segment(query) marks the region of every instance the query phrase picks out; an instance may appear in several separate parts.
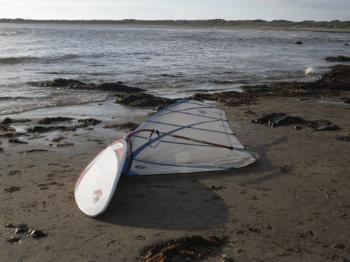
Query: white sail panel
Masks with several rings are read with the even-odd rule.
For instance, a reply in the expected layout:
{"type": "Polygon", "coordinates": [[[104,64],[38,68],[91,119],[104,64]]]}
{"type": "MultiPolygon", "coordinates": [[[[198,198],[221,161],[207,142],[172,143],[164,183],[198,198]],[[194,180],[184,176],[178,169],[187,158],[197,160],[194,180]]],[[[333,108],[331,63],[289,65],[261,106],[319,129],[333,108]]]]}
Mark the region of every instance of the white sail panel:
{"type": "Polygon", "coordinates": [[[128,175],[149,175],[168,174],[187,173],[207,171],[227,170],[246,166],[255,162],[256,158],[253,154],[245,150],[233,133],[231,128],[227,120],[225,112],[214,105],[202,102],[191,100],[182,100],[160,111],[143,123],[137,130],[146,129],[154,129],[160,131],[160,136],[153,134],[150,140],[150,132],[140,132],[130,138],[133,156],[133,160],[128,175]],[[203,143],[198,140],[234,148],[233,150],[203,143]],[[182,139],[173,135],[186,137],[192,139],[182,139]]]}

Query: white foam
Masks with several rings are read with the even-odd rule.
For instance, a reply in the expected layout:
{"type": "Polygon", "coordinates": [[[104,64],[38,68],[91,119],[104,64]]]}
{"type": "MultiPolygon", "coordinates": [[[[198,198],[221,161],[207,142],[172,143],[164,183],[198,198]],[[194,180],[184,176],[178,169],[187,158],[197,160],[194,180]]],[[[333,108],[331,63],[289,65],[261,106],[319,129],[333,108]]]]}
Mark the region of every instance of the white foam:
{"type": "Polygon", "coordinates": [[[313,76],[315,73],[315,71],[313,67],[308,67],[305,71],[305,75],[308,76],[313,76]]]}

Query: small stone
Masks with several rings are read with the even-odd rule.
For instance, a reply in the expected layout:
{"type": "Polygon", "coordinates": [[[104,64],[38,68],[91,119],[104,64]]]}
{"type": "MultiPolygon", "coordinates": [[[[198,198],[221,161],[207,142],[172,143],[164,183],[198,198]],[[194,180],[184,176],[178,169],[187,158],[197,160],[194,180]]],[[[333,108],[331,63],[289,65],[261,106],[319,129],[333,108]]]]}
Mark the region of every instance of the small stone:
{"type": "Polygon", "coordinates": [[[212,185],[211,188],[213,190],[221,190],[225,187],[221,186],[218,186],[212,185]]]}
{"type": "Polygon", "coordinates": [[[15,230],[15,234],[24,234],[28,232],[28,230],[20,228],[16,228],[15,230]]]}
{"type": "Polygon", "coordinates": [[[268,224],[267,226],[266,224],[266,229],[272,230],[272,226],[268,224]]]}
{"type": "Polygon", "coordinates": [[[22,190],[21,189],[21,187],[17,186],[13,186],[5,189],[3,190],[8,193],[12,193],[18,191],[22,190]]]}
{"type": "Polygon", "coordinates": [[[10,172],[9,170],[8,176],[19,175],[21,174],[21,171],[17,170],[11,170],[10,172]]]}
{"type": "Polygon", "coordinates": [[[251,232],[256,233],[261,233],[263,232],[259,229],[254,227],[250,227],[247,229],[251,232]]]}
{"type": "Polygon", "coordinates": [[[9,223],[4,225],[6,229],[7,228],[16,228],[17,226],[15,224],[9,223]]]}
{"type": "Polygon", "coordinates": [[[32,230],[28,232],[28,237],[35,239],[39,239],[47,236],[47,234],[42,231],[38,230],[32,230]]]}
{"type": "Polygon", "coordinates": [[[238,229],[234,232],[238,235],[241,235],[245,233],[245,231],[241,229],[238,229]]]}
{"type": "Polygon", "coordinates": [[[341,244],[337,244],[333,247],[335,248],[340,249],[345,249],[345,245],[341,244]]]}
{"type": "Polygon", "coordinates": [[[10,243],[15,244],[19,242],[20,240],[20,238],[18,237],[12,236],[6,239],[6,241],[10,243]]]}
{"type": "Polygon", "coordinates": [[[146,237],[142,235],[139,235],[134,238],[137,240],[145,240],[146,238],[146,237]]]}

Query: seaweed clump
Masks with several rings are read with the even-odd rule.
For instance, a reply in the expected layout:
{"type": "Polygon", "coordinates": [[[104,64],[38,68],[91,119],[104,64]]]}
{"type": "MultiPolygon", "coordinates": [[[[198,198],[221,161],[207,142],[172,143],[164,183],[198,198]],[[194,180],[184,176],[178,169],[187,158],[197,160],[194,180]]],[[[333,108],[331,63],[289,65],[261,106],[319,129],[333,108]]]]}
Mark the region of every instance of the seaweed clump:
{"type": "Polygon", "coordinates": [[[162,261],[166,262],[175,261],[200,261],[210,256],[217,254],[225,243],[226,239],[213,236],[208,238],[204,238],[200,236],[191,236],[168,241],[155,244],[144,249],[139,257],[139,261],[146,262],[151,262],[162,261]]]}

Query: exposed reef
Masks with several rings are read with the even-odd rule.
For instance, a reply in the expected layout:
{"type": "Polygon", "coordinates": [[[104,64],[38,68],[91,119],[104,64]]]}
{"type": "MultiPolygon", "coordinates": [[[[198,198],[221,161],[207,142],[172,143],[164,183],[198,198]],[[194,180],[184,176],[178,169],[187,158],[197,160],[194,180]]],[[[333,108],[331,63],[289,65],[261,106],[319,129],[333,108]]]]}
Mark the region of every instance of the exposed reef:
{"type": "Polygon", "coordinates": [[[177,100],[160,97],[145,93],[141,92],[143,93],[136,93],[128,95],[116,95],[117,99],[116,101],[117,103],[129,106],[138,107],[156,107],[157,111],[164,107],[173,103],[177,100]]]}
{"type": "Polygon", "coordinates": [[[312,82],[277,82],[269,84],[259,85],[250,85],[242,86],[242,88],[245,92],[228,91],[216,93],[197,93],[192,96],[193,99],[202,100],[213,100],[221,102],[229,106],[237,106],[243,104],[248,104],[253,102],[260,96],[279,96],[294,97],[315,95],[313,96],[322,95],[335,95],[342,91],[350,91],[350,65],[336,65],[331,68],[330,72],[324,74],[319,80],[312,82]]]}
{"type": "Polygon", "coordinates": [[[114,92],[132,93],[144,91],[143,89],[136,87],[132,87],[127,85],[120,81],[115,82],[111,82],[99,84],[91,83],[85,83],[78,80],[72,79],[66,79],[59,78],[52,80],[40,81],[28,82],[29,85],[40,87],[51,87],[71,89],[94,90],[98,90],[114,92]]]}

